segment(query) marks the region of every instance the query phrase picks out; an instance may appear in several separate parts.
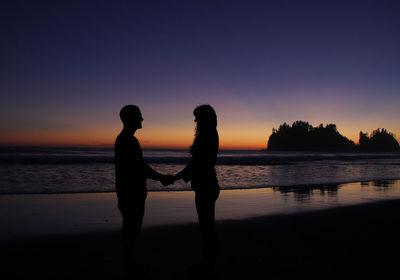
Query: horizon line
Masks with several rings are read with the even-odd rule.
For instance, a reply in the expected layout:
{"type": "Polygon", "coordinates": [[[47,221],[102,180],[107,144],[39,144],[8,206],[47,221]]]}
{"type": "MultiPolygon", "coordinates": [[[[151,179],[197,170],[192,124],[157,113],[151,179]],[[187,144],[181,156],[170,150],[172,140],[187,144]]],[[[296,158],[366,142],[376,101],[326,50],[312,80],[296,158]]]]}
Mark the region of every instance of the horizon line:
{"type": "MultiPolygon", "coordinates": [[[[0,144],[0,148],[110,148],[110,149],[114,148],[114,144],[91,144],[93,145],[87,144],[0,144]]],[[[149,149],[184,150],[189,150],[190,146],[186,147],[168,146],[153,146],[141,145],[142,149],[149,149]]],[[[260,148],[250,147],[220,147],[219,150],[252,150],[256,151],[267,150],[267,147],[260,148]]]]}

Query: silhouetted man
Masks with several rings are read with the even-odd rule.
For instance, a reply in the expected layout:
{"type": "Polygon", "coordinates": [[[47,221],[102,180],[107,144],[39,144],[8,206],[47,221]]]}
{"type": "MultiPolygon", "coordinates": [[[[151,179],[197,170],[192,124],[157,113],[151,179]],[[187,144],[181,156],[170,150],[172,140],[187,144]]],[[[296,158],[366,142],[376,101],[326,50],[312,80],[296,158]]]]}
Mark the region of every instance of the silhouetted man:
{"type": "Polygon", "coordinates": [[[163,185],[167,185],[173,182],[173,176],[167,175],[163,175],[155,171],[144,162],[142,151],[138,140],[134,135],[137,129],[142,128],[142,115],[138,107],[134,105],[125,105],[120,112],[120,117],[123,124],[123,129],[117,137],[115,143],[115,161],[116,183],[116,191],[118,199],[118,207],[122,215],[123,221],[121,235],[121,240],[125,274],[129,274],[132,270],[134,265],[134,249],[137,238],[141,228],[145,207],[145,201],[147,196],[146,181],[147,178],[161,181],[163,185]]]}

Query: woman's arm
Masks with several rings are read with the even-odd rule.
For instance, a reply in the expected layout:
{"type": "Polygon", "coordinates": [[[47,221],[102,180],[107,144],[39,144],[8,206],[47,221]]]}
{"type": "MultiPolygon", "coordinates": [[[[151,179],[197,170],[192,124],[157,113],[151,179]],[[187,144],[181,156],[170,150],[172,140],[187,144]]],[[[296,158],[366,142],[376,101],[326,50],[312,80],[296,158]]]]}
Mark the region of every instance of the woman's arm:
{"type": "Polygon", "coordinates": [[[179,173],[175,175],[175,177],[178,181],[178,179],[182,179],[186,182],[190,181],[192,176],[192,162],[189,162],[184,169],[182,169],[179,173]]]}

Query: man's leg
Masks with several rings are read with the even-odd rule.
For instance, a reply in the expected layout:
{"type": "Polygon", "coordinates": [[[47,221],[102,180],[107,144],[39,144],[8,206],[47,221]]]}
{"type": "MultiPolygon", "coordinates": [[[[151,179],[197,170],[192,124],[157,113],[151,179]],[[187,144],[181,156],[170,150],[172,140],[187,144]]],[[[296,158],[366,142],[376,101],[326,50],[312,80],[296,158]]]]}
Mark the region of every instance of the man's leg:
{"type": "Polygon", "coordinates": [[[130,205],[129,207],[125,206],[120,207],[120,209],[123,219],[121,234],[121,239],[122,255],[124,266],[124,270],[131,269],[135,262],[134,253],[135,255],[135,247],[138,236],[140,232],[144,215],[145,204],[145,200],[140,201],[135,201],[134,205],[130,205]]]}

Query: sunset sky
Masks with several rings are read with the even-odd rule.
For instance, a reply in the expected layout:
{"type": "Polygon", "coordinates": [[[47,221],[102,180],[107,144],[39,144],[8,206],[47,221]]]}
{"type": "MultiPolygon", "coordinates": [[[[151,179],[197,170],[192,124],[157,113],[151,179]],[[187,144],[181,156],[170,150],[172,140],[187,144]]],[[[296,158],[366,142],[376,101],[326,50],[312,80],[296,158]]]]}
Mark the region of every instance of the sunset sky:
{"type": "Polygon", "coordinates": [[[291,123],[297,120],[309,121],[312,125],[335,123],[341,134],[357,142],[360,130],[367,132],[384,127],[400,138],[400,1],[283,1],[163,1],[11,1],[0,8],[1,37],[0,102],[0,145],[111,145],[121,128],[118,112],[123,105],[136,104],[141,108],[144,118],[143,129],[136,133],[143,147],[189,147],[193,138],[194,126],[192,110],[205,102],[216,109],[222,148],[265,148],[268,136],[284,122],[291,123]]]}

